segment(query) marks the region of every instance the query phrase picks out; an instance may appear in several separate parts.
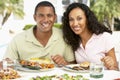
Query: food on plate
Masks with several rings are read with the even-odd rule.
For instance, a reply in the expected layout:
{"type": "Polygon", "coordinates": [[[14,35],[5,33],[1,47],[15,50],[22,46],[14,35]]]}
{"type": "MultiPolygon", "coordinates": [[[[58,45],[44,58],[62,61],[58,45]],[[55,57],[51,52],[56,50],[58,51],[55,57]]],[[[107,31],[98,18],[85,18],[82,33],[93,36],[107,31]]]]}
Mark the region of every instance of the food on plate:
{"type": "Polygon", "coordinates": [[[1,69],[0,72],[0,80],[6,80],[19,78],[20,76],[17,71],[11,68],[6,68],[8,69],[1,69]]]}
{"type": "Polygon", "coordinates": [[[80,67],[84,68],[85,69],[89,69],[90,65],[90,62],[85,61],[85,62],[80,63],[80,67]]]}
{"type": "Polygon", "coordinates": [[[22,66],[27,68],[36,70],[41,69],[49,69],[54,68],[54,64],[52,63],[50,63],[49,59],[45,58],[44,59],[42,58],[43,59],[39,58],[40,59],[36,58],[32,58],[29,60],[21,60],[20,63],[22,66]],[[40,61],[39,62],[39,60],[40,60],[40,61]],[[44,62],[44,60],[45,60],[45,61],[44,62]],[[43,62],[42,63],[42,61],[43,61],[43,62]]]}
{"type": "Polygon", "coordinates": [[[36,57],[38,58],[34,57],[36,58],[30,58],[29,62],[30,61],[41,63],[45,63],[47,64],[51,63],[51,60],[48,58],[42,58],[36,57]]]}
{"type": "Polygon", "coordinates": [[[89,70],[90,63],[88,62],[82,62],[82,63],[74,65],[69,67],[67,65],[67,68],[74,70],[78,70],[76,71],[83,70],[89,70]]]}
{"type": "Polygon", "coordinates": [[[81,75],[75,75],[75,76],[67,74],[62,74],[64,75],[59,75],[58,77],[58,75],[44,76],[39,76],[31,78],[30,80],[89,80],[89,79],[84,77],[81,75]]]}
{"type": "Polygon", "coordinates": [[[73,66],[72,69],[75,70],[83,70],[85,69],[79,66],[73,66]]]}

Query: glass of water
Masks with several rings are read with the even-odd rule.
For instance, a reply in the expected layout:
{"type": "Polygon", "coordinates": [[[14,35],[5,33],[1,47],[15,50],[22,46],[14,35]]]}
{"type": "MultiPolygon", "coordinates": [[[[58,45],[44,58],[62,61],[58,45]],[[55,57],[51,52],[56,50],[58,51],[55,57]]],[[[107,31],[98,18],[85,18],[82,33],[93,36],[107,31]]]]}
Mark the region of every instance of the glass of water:
{"type": "Polygon", "coordinates": [[[102,62],[98,64],[96,63],[91,63],[90,66],[90,77],[93,78],[102,78],[104,74],[103,75],[104,67],[102,62]]]}
{"type": "Polygon", "coordinates": [[[11,68],[14,69],[15,65],[15,61],[3,59],[3,69],[11,68]]]}

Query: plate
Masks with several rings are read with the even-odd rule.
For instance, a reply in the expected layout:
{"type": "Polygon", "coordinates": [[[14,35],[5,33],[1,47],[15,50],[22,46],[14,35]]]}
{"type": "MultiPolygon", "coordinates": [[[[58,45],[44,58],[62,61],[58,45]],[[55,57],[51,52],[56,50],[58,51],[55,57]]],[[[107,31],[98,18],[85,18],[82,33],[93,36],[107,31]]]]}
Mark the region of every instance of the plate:
{"type": "Polygon", "coordinates": [[[68,71],[75,72],[85,73],[89,72],[89,69],[85,70],[84,68],[80,67],[80,64],[70,64],[72,65],[67,65],[63,67],[63,69],[68,71]],[[73,69],[73,67],[77,67],[76,66],[82,69],[79,70],[73,69]]]}
{"type": "Polygon", "coordinates": [[[45,58],[31,58],[31,60],[21,60],[19,63],[19,67],[18,65],[16,69],[19,70],[30,72],[35,72],[46,71],[53,70],[55,66],[54,65],[54,64],[49,62],[49,59],[45,58]],[[42,63],[41,61],[42,59],[42,63]]]}
{"type": "Polygon", "coordinates": [[[54,68],[50,68],[42,69],[38,69],[34,70],[36,69],[32,69],[20,66],[18,66],[17,65],[16,70],[28,72],[35,72],[48,71],[55,69],[54,68]]]}

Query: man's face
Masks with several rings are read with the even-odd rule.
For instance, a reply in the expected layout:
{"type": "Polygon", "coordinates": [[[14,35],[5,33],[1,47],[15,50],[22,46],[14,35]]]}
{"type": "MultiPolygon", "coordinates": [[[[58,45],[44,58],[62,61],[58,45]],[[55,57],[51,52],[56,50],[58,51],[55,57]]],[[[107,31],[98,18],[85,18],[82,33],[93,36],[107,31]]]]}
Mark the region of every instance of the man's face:
{"type": "Polygon", "coordinates": [[[34,18],[37,24],[37,28],[38,28],[40,32],[48,32],[52,30],[52,27],[56,19],[56,14],[54,12],[52,7],[46,6],[40,6],[42,7],[38,7],[36,14],[35,13],[34,18]]]}

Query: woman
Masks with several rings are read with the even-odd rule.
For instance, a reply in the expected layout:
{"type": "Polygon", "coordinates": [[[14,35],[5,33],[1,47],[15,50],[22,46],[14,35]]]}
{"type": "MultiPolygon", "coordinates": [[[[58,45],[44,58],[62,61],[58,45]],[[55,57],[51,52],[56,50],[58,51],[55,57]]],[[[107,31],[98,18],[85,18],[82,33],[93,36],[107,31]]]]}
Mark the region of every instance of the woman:
{"type": "Polygon", "coordinates": [[[65,40],[67,44],[71,45],[72,48],[75,53],[76,62],[79,63],[86,61],[90,62],[99,63],[102,61],[103,61],[106,68],[109,69],[114,69],[114,70],[118,69],[117,64],[114,48],[114,44],[113,43],[111,33],[112,35],[112,31],[107,28],[103,25],[99,23],[96,17],[93,12],[89,9],[89,7],[83,4],[79,3],[71,3],[67,8],[63,16],[62,23],[63,21],[63,28],[64,40],[65,40]]]}

